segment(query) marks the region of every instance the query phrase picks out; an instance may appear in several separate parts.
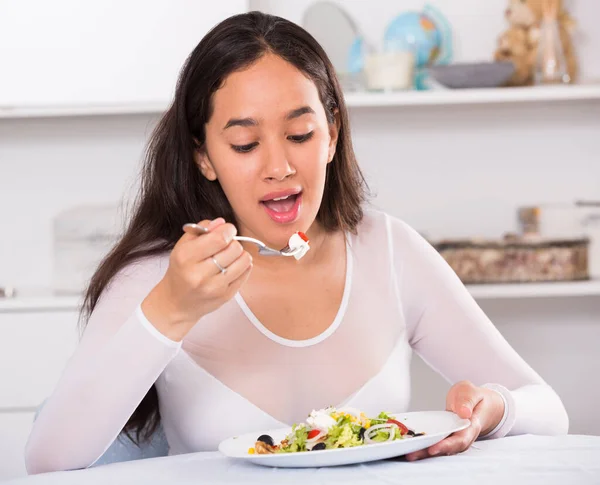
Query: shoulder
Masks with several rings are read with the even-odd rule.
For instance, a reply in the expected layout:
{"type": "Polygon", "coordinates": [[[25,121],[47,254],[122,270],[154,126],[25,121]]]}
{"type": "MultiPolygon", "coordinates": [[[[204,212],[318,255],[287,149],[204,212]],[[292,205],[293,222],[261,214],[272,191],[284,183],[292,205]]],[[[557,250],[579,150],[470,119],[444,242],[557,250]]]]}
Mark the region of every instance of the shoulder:
{"type": "Polygon", "coordinates": [[[366,209],[362,220],[357,229],[357,238],[360,240],[366,240],[376,238],[382,242],[381,237],[384,236],[390,243],[395,244],[402,242],[407,244],[416,242],[424,239],[413,227],[403,220],[379,209],[366,209]]]}
{"type": "Polygon", "coordinates": [[[140,278],[161,275],[168,269],[170,253],[166,253],[140,258],[135,260],[126,265],[119,273],[119,276],[131,278],[140,278]]]}
{"type": "Polygon", "coordinates": [[[440,258],[439,254],[432,244],[423,235],[407,222],[386,212],[378,210],[367,210],[357,230],[357,234],[353,242],[353,247],[363,254],[369,254],[372,259],[374,254],[378,254],[377,259],[385,258],[385,264],[398,267],[408,265],[412,267],[422,265],[440,258]]]}
{"type": "Polygon", "coordinates": [[[127,264],[116,273],[105,289],[105,293],[115,296],[119,295],[123,296],[129,294],[141,294],[148,293],[164,276],[168,268],[169,262],[169,253],[162,253],[158,255],[149,256],[137,259],[127,264]]]}

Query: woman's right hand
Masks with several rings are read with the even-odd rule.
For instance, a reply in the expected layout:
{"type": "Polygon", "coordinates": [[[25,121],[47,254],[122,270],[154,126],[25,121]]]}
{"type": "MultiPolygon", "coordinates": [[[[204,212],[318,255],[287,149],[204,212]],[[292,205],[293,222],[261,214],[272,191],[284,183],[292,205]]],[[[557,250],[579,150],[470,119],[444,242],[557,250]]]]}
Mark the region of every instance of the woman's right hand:
{"type": "Polygon", "coordinates": [[[171,252],[168,269],[164,277],[142,302],[142,310],[147,319],[162,333],[173,340],[180,341],[203,316],[215,310],[232,298],[249,276],[252,266],[252,256],[233,238],[237,232],[235,226],[219,218],[212,221],[203,221],[198,224],[207,228],[209,232],[200,236],[184,233],[171,252]],[[222,273],[213,258],[227,271],[222,273]]]}

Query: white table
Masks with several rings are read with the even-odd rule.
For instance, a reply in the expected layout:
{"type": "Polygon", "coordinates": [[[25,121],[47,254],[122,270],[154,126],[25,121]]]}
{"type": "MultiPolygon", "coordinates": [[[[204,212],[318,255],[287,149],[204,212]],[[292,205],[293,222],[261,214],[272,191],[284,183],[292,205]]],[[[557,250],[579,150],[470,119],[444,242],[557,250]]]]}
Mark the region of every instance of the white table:
{"type": "Polygon", "coordinates": [[[571,435],[559,437],[522,436],[478,442],[468,451],[459,455],[433,458],[416,462],[409,462],[399,459],[350,466],[315,469],[272,469],[229,460],[216,452],[191,454],[121,463],[78,471],[53,473],[27,477],[6,483],[24,485],[94,485],[215,484],[256,484],[264,485],[299,484],[304,485],[337,484],[352,485],[356,484],[465,485],[473,484],[530,485],[577,485],[600,484],[600,437],[571,435]]]}

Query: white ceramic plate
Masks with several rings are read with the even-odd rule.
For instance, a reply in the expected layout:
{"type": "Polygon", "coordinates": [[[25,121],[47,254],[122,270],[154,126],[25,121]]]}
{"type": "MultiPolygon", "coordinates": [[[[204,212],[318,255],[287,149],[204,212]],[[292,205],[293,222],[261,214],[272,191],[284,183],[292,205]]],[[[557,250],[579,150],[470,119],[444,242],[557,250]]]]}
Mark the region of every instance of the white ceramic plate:
{"type": "Polygon", "coordinates": [[[361,463],[395,457],[426,448],[442,440],[446,437],[469,426],[470,420],[459,418],[456,414],[445,411],[425,411],[397,414],[390,414],[416,433],[423,432],[427,434],[421,436],[384,443],[378,443],[349,448],[291,453],[267,454],[248,454],[248,449],[254,447],[257,437],[263,434],[269,434],[277,444],[291,432],[290,428],[274,429],[251,433],[227,439],[220,443],[219,451],[228,457],[247,461],[261,465],[275,467],[322,467],[361,463]]]}

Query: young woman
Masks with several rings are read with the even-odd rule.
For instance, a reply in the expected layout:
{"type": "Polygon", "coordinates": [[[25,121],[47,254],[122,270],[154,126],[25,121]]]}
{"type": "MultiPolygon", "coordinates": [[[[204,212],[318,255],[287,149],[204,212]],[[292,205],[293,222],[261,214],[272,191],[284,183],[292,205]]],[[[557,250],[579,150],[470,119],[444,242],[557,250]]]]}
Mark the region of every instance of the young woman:
{"type": "Polygon", "coordinates": [[[408,455],[409,460],[464,451],[477,438],[523,433],[567,433],[568,419],[560,398],[508,345],[439,254],[408,225],[381,212],[363,209],[366,186],[354,156],[344,98],[330,61],[318,43],[302,28],[283,19],[255,12],[229,18],[214,28],[193,51],[182,71],[173,103],[160,122],[150,142],[139,201],[126,233],[92,278],[86,300],[88,321],[82,340],[54,392],[37,419],[25,452],[29,473],[81,468],[94,464],[123,429],[141,441],[150,436],[160,419],[172,454],[216,449],[220,440],[246,432],[290,425],[304,420],[311,410],[334,405],[348,405],[370,413],[406,411],[410,396],[409,362],[413,349],[452,384],[445,407],[472,421],[470,427],[425,450],[408,455]],[[283,248],[296,230],[309,236],[311,250],[301,259],[259,255],[255,246],[232,239],[236,234],[258,238],[273,248],[283,248]],[[202,235],[182,231],[183,224],[197,222],[209,231],[202,235]]]}

